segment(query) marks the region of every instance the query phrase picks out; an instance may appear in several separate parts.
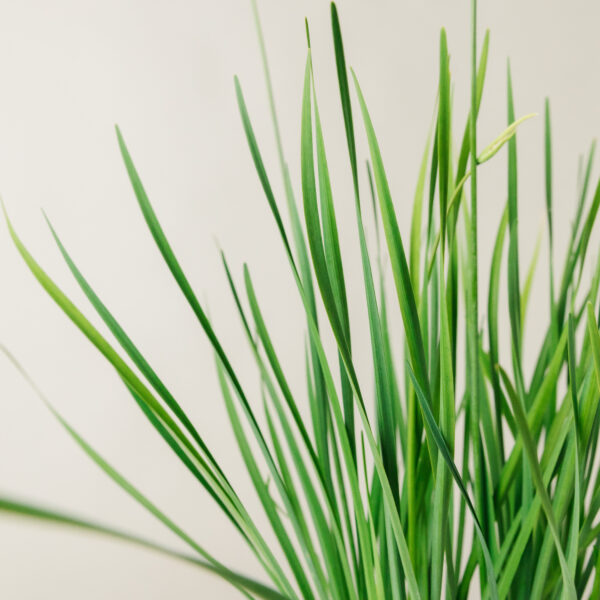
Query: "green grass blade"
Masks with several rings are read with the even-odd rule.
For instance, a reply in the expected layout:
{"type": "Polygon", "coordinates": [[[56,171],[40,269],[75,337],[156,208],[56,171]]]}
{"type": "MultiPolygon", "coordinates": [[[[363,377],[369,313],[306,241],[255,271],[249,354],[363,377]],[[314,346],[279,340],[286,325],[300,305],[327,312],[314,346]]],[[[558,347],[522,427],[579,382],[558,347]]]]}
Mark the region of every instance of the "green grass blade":
{"type": "MultiPolygon", "coordinates": [[[[531,469],[532,478],[543,509],[546,515],[548,523],[556,548],[563,578],[564,589],[567,599],[576,600],[576,593],[564,553],[554,512],[543,478],[537,455],[536,446],[531,434],[524,409],[518,396],[509,395],[511,401],[516,422],[531,469]]],[[[501,376],[506,382],[506,374],[501,369],[501,376]]]]}
{"type": "MultiPolygon", "coordinates": [[[[550,114],[550,107],[548,97],[545,101],[544,122],[545,126],[544,131],[544,141],[545,173],[545,189],[546,211],[548,226],[550,249],[553,245],[553,227],[552,206],[553,202],[552,195],[552,140],[550,114]]],[[[554,271],[551,269],[550,274],[554,271]]]]}
{"type": "MultiPolygon", "coordinates": [[[[282,482],[277,472],[275,463],[237,376],[213,329],[211,324],[199,303],[173,252],[153,210],[120,132],[117,127],[117,134],[123,159],[141,210],[153,237],[166,263],[202,327],[232,383],[243,410],[279,490],[285,498],[282,482]]],[[[283,231],[281,236],[286,239],[283,231]]]]}
{"type": "MultiPolygon", "coordinates": [[[[324,142],[313,77],[313,97],[314,109],[320,206],[323,229],[323,245],[332,291],[337,308],[341,325],[348,348],[348,353],[351,354],[351,334],[345,280],[336,219],[324,142]]],[[[339,355],[340,373],[345,420],[349,438],[354,442],[355,437],[354,410],[354,403],[352,395],[352,387],[344,363],[343,356],[339,355]]]]}
{"type": "MultiPolygon", "coordinates": [[[[479,394],[480,377],[479,373],[478,290],[478,216],[477,127],[478,104],[477,75],[477,1],[471,0],[471,57],[469,139],[471,175],[470,184],[471,199],[469,216],[465,210],[465,218],[469,224],[467,238],[468,246],[467,273],[468,277],[466,311],[467,361],[470,410],[469,428],[473,451],[473,483],[475,498],[475,507],[469,504],[470,508],[483,519],[485,514],[484,482],[482,477],[483,463],[479,442],[480,403],[479,394]]],[[[490,582],[494,580],[493,589],[497,596],[493,571],[488,563],[491,561],[485,543],[483,530],[481,526],[476,528],[484,551],[479,555],[480,586],[483,590],[484,572],[490,582]]],[[[487,525],[484,521],[483,526],[487,531],[487,525]]]]}
{"type": "MultiPolygon", "coordinates": [[[[522,506],[514,517],[515,521],[518,526],[518,535],[514,540],[507,534],[499,553],[497,564],[497,570],[500,574],[498,585],[500,599],[506,598],[514,577],[523,560],[523,554],[535,525],[538,521],[541,508],[541,501],[540,496],[535,496],[524,516],[525,510],[522,506]]],[[[553,475],[562,450],[567,431],[563,430],[561,439],[555,440],[552,446],[547,446],[550,450],[544,468],[544,484],[548,485],[550,480],[553,475]]]]}
{"type": "MultiPolygon", "coordinates": [[[[487,68],[489,49],[490,31],[486,30],[483,41],[479,59],[476,80],[476,113],[478,116],[482,97],[487,68]]],[[[459,181],[463,178],[467,170],[470,156],[470,144],[471,140],[470,135],[471,116],[469,115],[465,126],[457,163],[457,170],[455,180],[455,188],[459,181]]]]}
{"type": "Polygon", "coordinates": [[[386,176],[384,170],[383,163],[375,133],[361,89],[353,72],[354,79],[368,139],[382,217],[400,306],[405,324],[406,333],[411,355],[411,361],[419,380],[427,391],[428,386],[424,352],[418,315],[407,262],[386,176]]]}
{"type": "Polygon", "coordinates": [[[358,198],[359,194],[357,161],[353,121],[346,65],[344,50],[338,13],[335,3],[331,1],[331,13],[332,31],[336,61],[336,67],[342,107],[347,144],[351,167],[354,187],[355,196],[358,198]]]}
{"type": "MultiPolygon", "coordinates": [[[[366,240],[359,202],[357,195],[355,204],[359,234],[359,239],[368,311],[376,389],[376,408],[378,415],[378,425],[383,459],[397,505],[399,501],[397,484],[398,478],[398,469],[396,455],[396,446],[394,412],[389,383],[390,379],[386,371],[386,364],[381,323],[375,295],[375,291],[369,255],[366,244],[366,240]]],[[[319,173],[327,173],[326,161],[318,108],[315,95],[314,105],[319,173]]],[[[331,192],[327,177],[325,184],[320,186],[322,204],[331,204],[331,192]]],[[[341,294],[336,293],[336,288],[343,283],[343,278],[338,275],[336,284],[336,277],[331,276],[332,288],[336,297],[341,294]]],[[[344,317],[344,309],[347,317],[347,308],[344,295],[337,304],[341,306],[340,314],[344,317]]],[[[333,223],[332,229],[336,231],[333,237],[337,238],[337,229],[333,223]]],[[[324,242],[327,249],[327,235],[324,235],[324,242]]],[[[309,225],[309,231],[313,229],[309,225]]],[[[334,272],[339,270],[334,268],[334,272]]]]}
{"type": "Polygon", "coordinates": [[[244,129],[253,161],[260,181],[284,245],[288,257],[292,264],[295,265],[291,249],[282,219],[278,208],[275,199],[270,182],[268,178],[253,129],[250,120],[239,81],[235,76],[234,81],[238,105],[244,129]]]}
{"type": "MultiPolygon", "coordinates": [[[[216,572],[242,591],[243,587],[237,576],[228,569],[188,535],[124,477],[118,472],[93,449],[62,416],[38,388],[14,357],[1,345],[0,348],[46,407],[75,442],[94,463],[111,479],[138,503],[162,523],[213,567],[216,572]]],[[[267,597],[273,598],[280,597],[278,594],[272,595],[269,589],[267,597]]],[[[257,594],[261,587],[259,584],[259,588],[251,591],[257,594]]]]}
{"type": "Polygon", "coordinates": [[[323,255],[320,230],[316,210],[312,148],[312,133],[309,86],[309,71],[310,63],[307,63],[303,108],[302,147],[302,168],[303,192],[305,203],[305,214],[309,240],[315,270],[321,293],[340,352],[344,360],[356,396],[358,408],[381,482],[383,486],[385,501],[393,519],[393,527],[405,569],[410,566],[405,540],[401,530],[393,500],[393,493],[387,478],[384,465],[371,432],[357,380],[339,323],[332,296],[330,283],[323,255]]]}
{"type": "MultiPolygon", "coordinates": [[[[306,296],[305,308],[307,319],[314,321],[317,326],[317,316],[312,283],[312,278],[309,267],[303,234],[301,232],[298,218],[292,218],[294,238],[300,259],[300,273],[298,272],[287,236],[263,162],[249,117],[239,81],[236,76],[235,86],[239,110],[254,164],[282,240],[292,271],[300,290],[301,295],[306,296]]],[[[312,415],[317,447],[325,471],[329,478],[329,462],[327,420],[325,402],[323,378],[313,341],[311,339],[310,347],[314,381],[315,395],[314,409],[312,415]]],[[[289,202],[292,215],[295,210],[295,202],[289,202]]]]}
{"type": "MultiPolygon", "coordinates": [[[[325,504],[331,516],[333,524],[333,533],[341,560],[341,565],[344,570],[345,577],[349,580],[349,567],[345,559],[345,550],[340,531],[341,527],[339,514],[333,493],[328,487],[319,462],[308,437],[300,416],[297,412],[296,404],[274,349],[259,306],[248,269],[244,268],[247,291],[251,309],[260,339],[278,383],[290,410],[293,414],[294,421],[298,420],[297,424],[308,451],[321,485],[321,490],[325,497],[325,504]]],[[[316,529],[323,542],[327,541],[323,537],[325,519],[318,499],[300,451],[294,439],[290,426],[264,367],[254,345],[253,350],[269,393],[273,401],[292,456],[308,500],[309,507],[317,524],[322,524],[316,529]]],[[[330,532],[326,529],[325,538],[330,537],[330,532]]]]}
{"type": "Polygon", "coordinates": [[[148,549],[171,558],[187,562],[236,583],[245,590],[265,600],[285,600],[286,596],[253,579],[230,570],[219,567],[190,555],[179,552],[133,534],[126,532],[92,521],[10,497],[0,496],[0,512],[20,517],[32,519],[47,523],[70,527],[87,532],[99,534],[121,541],[127,542],[140,547],[148,549]]]}
{"type": "MultiPolygon", "coordinates": [[[[291,256],[291,252],[286,252],[290,260],[294,277],[306,312],[309,329],[311,347],[314,351],[322,372],[324,384],[331,401],[335,421],[340,441],[340,445],[349,481],[352,498],[354,503],[359,545],[361,550],[362,560],[366,561],[366,573],[370,572],[368,565],[372,559],[369,548],[366,544],[368,537],[368,531],[362,508],[362,502],[355,473],[352,473],[352,467],[355,463],[354,452],[346,433],[342,415],[337,404],[337,393],[331,375],[328,362],[321,343],[318,327],[310,305],[311,301],[303,287],[291,256]],[[339,426],[344,427],[344,431],[340,431],[339,426]]],[[[266,180],[266,173],[263,179],[264,169],[252,130],[247,117],[247,111],[241,110],[245,126],[247,130],[247,136],[261,181],[266,180]]],[[[238,95],[238,100],[242,109],[243,99],[240,91],[238,95]]],[[[270,193],[270,185],[265,188],[265,193],[270,193]]],[[[285,244],[286,249],[289,249],[289,244],[285,244]]]]}
{"type": "Polygon", "coordinates": [[[91,287],[71,258],[50,222],[46,216],[47,222],[56,243],[68,267],[90,302],[122,347],[149,382],[177,417],[191,436],[198,444],[210,462],[211,466],[216,469],[224,476],[219,466],[201,437],[179,404],[156,373],[148,363],[141,353],[91,287]]]}
{"type": "MultiPolygon", "coordinates": [[[[263,33],[257,8],[256,0],[252,0],[252,6],[261,54],[272,120],[290,220],[294,247],[297,255],[301,282],[308,301],[307,308],[310,312],[310,317],[317,322],[317,315],[312,276],[306,243],[293,190],[288,167],[283,150],[272,84],[263,33]]],[[[314,346],[310,341],[310,352],[315,388],[315,401],[311,408],[314,429],[320,454],[323,459],[328,458],[328,432],[326,426],[327,422],[323,408],[326,399],[323,378],[314,346]]],[[[267,179],[250,123],[239,83],[236,78],[236,92],[246,134],[260,179],[267,179]]],[[[324,460],[324,469],[330,480],[329,464],[324,460]]],[[[274,200],[269,202],[272,210],[276,205],[274,200]]],[[[293,270],[295,268],[291,254],[289,256],[293,270]]],[[[281,220],[274,211],[276,222],[281,220]]],[[[287,242],[284,237],[284,244],[287,248],[287,242]]]]}
{"type": "MultiPolygon", "coordinates": [[[[512,350],[515,356],[514,362],[518,391],[522,394],[524,389],[523,376],[521,370],[521,340],[522,336],[521,327],[522,320],[521,315],[521,305],[518,238],[517,174],[517,164],[516,137],[513,136],[508,142],[508,223],[509,237],[508,260],[508,296],[509,314],[511,326],[511,334],[512,350]]],[[[507,67],[507,101],[508,123],[515,121],[512,81],[510,63],[507,67]]]]}
{"type": "Polygon", "coordinates": [[[581,427],[579,412],[579,406],[577,394],[576,354],[575,343],[575,325],[572,313],[570,313],[568,320],[568,370],[570,395],[573,408],[574,421],[578,439],[580,438],[582,428],[581,427]]]}
{"type": "Polygon", "coordinates": [[[321,295],[340,353],[348,371],[348,375],[354,387],[358,387],[358,382],[352,366],[350,348],[335,299],[330,274],[327,267],[317,201],[317,194],[314,169],[311,98],[310,91],[310,53],[306,63],[304,85],[302,119],[301,152],[302,180],[302,188],[304,203],[304,212],[311,255],[316,278],[320,289],[321,295]]]}
{"type": "Polygon", "coordinates": [[[442,28],[440,33],[439,98],[439,107],[437,127],[437,146],[439,175],[438,179],[439,189],[440,222],[441,242],[442,250],[446,237],[446,221],[448,205],[448,184],[450,173],[450,85],[449,59],[446,36],[446,31],[442,28]]]}
{"type": "Polygon", "coordinates": [[[490,375],[494,397],[496,424],[501,454],[504,460],[504,446],[502,424],[502,406],[506,401],[502,393],[496,365],[499,360],[498,310],[500,277],[501,259],[508,219],[507,209],[505,208],[500,223],[494,246],[490,275],[488,299],[488,329],[490,364],[491,362],[490,375]]]}
{"type": "Polygon", "coordinates": [[[152,412],[159,416],[161,420],[177,438],[180,444],[188,450],[201,463],[205,462],[183,432],[149,390],[108,342],[50,278],[43,270],[24,246],[13,227],[4,208],[5,217],[13,243],[34,276],[50,296],[77,327],[112,365],[128,387],[135,391],[152,412]]]}
{"type": "MultiPolygon", "coordinates": [[[[223,367],[216,357],[217,372],[222,394],[236,440],[248,472],[269,521],[301,591],[302,597],[310,599],[315,598],[305,573],[305,569],[298,556],[291,541],[290,537],[279,516],[277,507],[270,494],[261,474],[244,431],[231,394],[223,367]]],[[[310,572],[314,576],[319,594],[323,594],[326,586],[310,541],[308,532],[298,522],[298,528],[301,532],[300,539],[305,550],[310,572]]],[[[286,508],[293,513],[294,506],[285,493],[288,499],[286,508]]],[[[296,515],[289,514],[290,519],[294,518],[296,515]]]]}
{"type": "MultiPolygon", "coordinates": [[[[422,157],[414,196],[413,209],[411,221],[410,246],[409,258],[413,289],[417,292],[420,290],[421,247],[422,241],[422,208],[425,189],[425,182],[427,171],[427,167],[431,143],[432,127],[430,127],[422,157]]],[[[416,294],[415,300],[418,306],[419,302],[419,298],[416,294]]]]}
{"type": "MultiPolygon", "coordinates": [[[[542,237],[541,238],[541,231],[537,239],[533,254],[530,261],[526,274],[525,282],[524,282],[521,295],[521,331],[524,331],[525,327],[527,311],[529,304],[531,289],[536,270],[539,257],[542,237]]],[[[557,343],[555,338],[553,344],[557,343]]]]}
{"type": "MultiPolygon", "coordinates": [[[[564,329],[549,365],[542,385],[536,394],[527,415],[529,429],[534,436],[538,435],[548,408],[548,404],[564,361],[567,338],[567,331],[564,329]]],[[[509,458],[503,470],[497,492],[498,500],[501,504],[506,498],[509,489],[516,474],[516,470],[521,459],[523,447],[520,436],[516,441],[509,458]]]]}
{"type": "Polygon", "coordinates": [[[485,537],[474,506],[458,470],[453,460],[445,440],[436,423],[423,392],[418,383],[410,365],[409,366],[409,373],[413,382],[424,416],[430,426],[436,445],[456,482],[459,489],[466,502],[474,520],[476,533],[479,539],[485,560],[489,594],[493,600],[497,600],[498,595],[494,573],[493,565],[485,537]]]}
{"type": "MultiPolygon", "coordinates": [[[[381,155],[373,126],[366,104],[356,77],[353,72],[355,85],[367,134],[382,218],[399,303],[402,315],[411,362],[418,380],[427,397],[430,397],[429,384],[420,323],[408,266],[385,172],[381,155]]],[[[428,435],[429,450],[434,462],[435,450],[428,435]]]]}

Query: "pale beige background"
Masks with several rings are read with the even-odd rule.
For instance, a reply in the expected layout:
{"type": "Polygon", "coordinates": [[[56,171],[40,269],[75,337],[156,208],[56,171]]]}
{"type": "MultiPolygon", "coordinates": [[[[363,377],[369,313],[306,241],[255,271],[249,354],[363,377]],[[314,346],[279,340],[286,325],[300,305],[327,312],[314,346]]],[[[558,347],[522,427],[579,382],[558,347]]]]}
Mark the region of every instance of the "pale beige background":
{"type": "MultiPolygon", "coordinates": [[[[256,379],[218,260],[214,238],[226,249],[238,278],[243,260],[249,262],[278,347],[297,387],[302,381],[302,325],[289,271],[249,157],[234,99],[232,77],[238,72],[279,199],[281,188],[249,1],[18,1],[0,4],[0,189],[14,222],[32,251],[69,294],[92,314],[58,255],[38,209],[45,208],[77,263],[187,409],[256,515],[260,513],[233,440],[217,388],[209,346],[155,248],[137,208],[118,153],[112,124],[121,126],[157,212],[196,291],[208,302],[218,331],[255,400],[256,379]]],[[[212,503],[151,430],[109,366],[51,302],[25,268],[0,223],[0,339],[17,355],[47,394],[87,439],[173,518],[229,565],[253,573],[255,565],[246,549],[212,503]]],[[[541,111],[546,93],[553,99],[557,246],[562,247],[573,207],[577,157],[600,132],[599,5],[589,0],[481,3],[481,24],[493,28],[487,84],[481,114],[480,144],[490,141],[505,125],[505,61],[512,57],[517,114],[541,111]]],[[[436,85],[439,26],[447,25],[451,53],[457,130],[463,129],[468,88],[468,2],[340,2],[348,61],[357,72],[372,113],[404,232],[419,158],[431,116],[436,85]]],[[[82,599],[237,598],[230,586],[200,571],[125,544],[1,516],[0,521],[0,598],[14,600],[45,598],[82,599]]],[[[0,359],[0,491],[32,499],[136,531],[177,546],[176,540],[114,485],[82,455],[10,367],[0,359]]],[[[357,348],[367,341],[345,146],[335,76],[327,2],[260,2],[288,160],[297,190],[300,100],[305,54],[304,15],[310,19],[318,89],[347,265],[357,348]]],[[[542,120],[525,124],[519,137],[522,253],[528,260],[543,217],[542,120]]],[[[505,195],[505,159],[481,169],[481,271],[487,277],[492,233],[505,195]]],[[[537,341],[545,315],[547,281],[543,275],[536,280],[529,340],[537,341]]],[[[368,377],[368,354],[359,357],[362,376],[368,377]]],[[[363,154],[362,128],[357,124],[363,154]]]]}

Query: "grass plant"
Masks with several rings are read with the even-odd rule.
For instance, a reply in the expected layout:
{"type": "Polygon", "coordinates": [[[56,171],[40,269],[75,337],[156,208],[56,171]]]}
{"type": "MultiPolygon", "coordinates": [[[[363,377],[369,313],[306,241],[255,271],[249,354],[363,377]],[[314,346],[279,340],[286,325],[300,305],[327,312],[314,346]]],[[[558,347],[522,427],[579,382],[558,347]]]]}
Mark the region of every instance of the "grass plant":
{"type": "Polygon", "coordinates": [[[48,221],[50,231],[71,273],[106,327],[104,334],[89,321],[34,259],[4,213],[15,248],[47,293],[114,368],[145,419],[217,504],[264,570],[252,578],[233,571],[158,508],[81,437],[36,386],[7,349],[1,347],[74,441],[111,479],[185,543],[190,554],[176,552],[139,537],[12,498],[0,497],[0,510],[102,533],[182,558],[225,578],[246,597],[287,600],[523,599],[600,598],[600,479],[596,462],[600,423],[600,335],[596,315],[599,309],[600,263],[596,260],[589,281],[584,270],[600,202],[600,184],[590,185],[594,144],[581,171],[573,222],[564,260],[555,255],[553,241],[560,232],[553,221],[551,107],[544,107],[545,192],[549,251],[549,320],[531,372],[524,368],[523,333],[536,258],[526,270],[518,251],[517,130],[530,115],[516,117],[510,68],[507,73],[506,129],[485,147],[478,140],[477,124],[486,74],[489,34],[477,39],[477,2],[472,0],[470,106],[461,136],[456,140],[446,31],[440,33],[438,90],[435,119],[422,156],[411,215],[400,214],[391,193],[377,136],[357,75],[347,67],[337,8],[331,4],[331,24],[354,207],[370,339],[372,380],[362,381],[356,370],[352,340],[355,317],[350,312],[342,252],[308,36],[301,117],[300,187],[294,187],[284,152],[259,16],[252,1],[283,185],[281,193],[271,184],[271,167],[264,163],[238,78],[233,83],[249,151],[281,241],[306,319],[306,381],[304,389],[292,389],[246,264],[238,281],[223,252],[223,268],[261,383],[260,390],[245,389],[206,310],[190,284],[153,209],[119,128],[117,142],[139,207],[158,250],[213,348],[216,372],[235,439],[276,543],[268,541],[194,423],[92,288],[48,221]],[[481,268],[478,249],[478,171],[500,151],[508,153],[506,207],[497,228],[491,265],[481,268]],[[503,365],[499,349],[500,327],[506,323],[510,338],[510,360],[503,365]],[[404,241],[398,223],[411,217],[410,239],[404,241]],[[389,312],[400,311],[403,328],[390,326],[389,312]],[[356,127],[364,130],[369,148],[357,147],[356,127]],[[375,217],[376,239],[367,240],[367,221],[375,217]],[[507,315],[499,310],[502,294],[507,294],[507,315]],[[487,296],[479,296],[481,277],[487,283],[487,296]],[[401,357],[394,349],[400,337],[405,351],[401,357]],[[334,353],[323,341],[333,335],[334,353]],[[457,375],[465,372],[464,385],[457,386],[457,375]]]}

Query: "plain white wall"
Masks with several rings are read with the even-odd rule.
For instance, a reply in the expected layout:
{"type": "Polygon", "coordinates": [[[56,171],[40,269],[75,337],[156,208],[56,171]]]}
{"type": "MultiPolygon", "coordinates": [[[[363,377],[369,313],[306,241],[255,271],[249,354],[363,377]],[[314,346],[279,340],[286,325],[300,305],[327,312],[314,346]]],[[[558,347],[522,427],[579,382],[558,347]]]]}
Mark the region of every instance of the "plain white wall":
{"type": "MultiPolygon", "coordinates": [[[[216,328],[258,406],[257,380],[228,291],[213,238],[226,250],[239,282],[242,262],[249,262],[273,335],[294,384],[302,389],[303,332],[300,308],[284,256],[248,152],[233,94],[233,73],[240,77],[256,130],[279,200],[282,194],[260,60],[249,1],[208,2],[107,0],[103,2],[22,0],[0,4],[0,190],[17,230],[38,260],[95,322],[99,323],[67,271],[42,219],[43,206],[80,268],[185,407],[260,522],[264,522],[234,442],[219,393],[208,343],[165,267],[138,210],[118,152],[113,124],[119,122],[157,213],[195,290],[210,308],[216,328]]],[[[47,297],[17,255],[3,222],[0,226],[0,341],[10,348],[60,410],[100,452],[219,559],[246,572],[260,574],[250,554],[211,501],[154,434],[108,364],[47,297]]],[[[492,27],[488,79],[481,112],[480,145],[490,142],[505,126],[505,68],[507,55],[512,59],[517,114],[542,111],[545,94],[552,98],[557,246],[563,248],[572,213],[578,156],[600,132],[598,68],[600,5],[587,1],[509,1],[480,4],[480,25],[492,27]]],[[[418,163],[431,118],[436,87],[439,27],[447,26],[454,86],[455,129],[462,134],[468,97],[469,3],[433,1],[339,2],[347,57],[360,79],[380,141],[402,227],[406,233],[418,163]]],[[[40,598],[238,598],[228,584],[193,568],[122,543],[0,515],[0,597],[17,600],[40,598]]],[[[113,484],[75,446],[5,360],[0,359],[0,490],[131,530],[179,547],[173,537],[113,484]]],[[[328,3],[263,0],[260,5],[286,152],[298,191],[300,99],[305,57],[304,15],[309,17],[319,97],[347,267],[357,346],[367,341],[349,177],[331,42],[328,3]]],[[[527,261],[543,220],[543,124],[540,118],[524,125],[519,135],[521,251],[527,261]]],[[[505,198],[505,156],[481,169],[480,228],[482,286],[486,281],[493,233],[505,198]]],[[[529,339],[536,342],[547,314],[544,251],[541,273],[535,283],[529,339]]],[[[359,357],[361,373],[368,378],[368,354],[359,357]]],[[[356,118],[362,157],[365,153],[362,127],[356,118]]]]}

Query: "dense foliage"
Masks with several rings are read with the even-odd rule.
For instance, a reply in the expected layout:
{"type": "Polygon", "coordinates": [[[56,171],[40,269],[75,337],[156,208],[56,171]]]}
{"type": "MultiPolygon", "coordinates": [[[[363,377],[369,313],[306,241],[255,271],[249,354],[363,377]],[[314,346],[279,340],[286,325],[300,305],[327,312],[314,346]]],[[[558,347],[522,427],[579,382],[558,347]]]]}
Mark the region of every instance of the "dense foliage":
{"type": "MultiPolygon", "coordinates": [[[[587,282],[583,269],[600,202],[600,184],[589,192],[594,145],[581,171],[575,212],[564,261],[554,261],[554,224],[552,218],[552,154],[549,104],[545,106],[546,207],[550,262],[549,321],[531,373],[524,372],[522,338],[534,262],[524,273],[518,246],[516,128],[526,117],[515,119],[510,69],[507,81],[507,127],[493,143],[478,152],[477,119],[487,70],[488,34],[477,48],[476,5],[473,1],[470,113],[454,152],[450,73],[445,31],[440,34],[439,82],[435,124],[425,146],[414,197],[409,245],[404,245],[393,200],[375,132],[358,80],[347,70],[336,6],[331,6],[333,41],[355,209],[371,345],[373,381],[360,381],[353,361],[352,330],[336,216],[313,75],[309,41],[302,106],[301,191],[294,191],[284,155],[258,14],[254,8],[284,186],[285,216],[264,164],[238,79],[235,86],[242,122],[257,175],[277,227],[307,320],[306,389],[293,391],[269,332],[269,315],[262,312],[249,269],[244,267],[242,293],[223,254],[223,263],[244,332],[262,382],[262,405],[243,387],[205,309],[198,300],[159,223],[119,130],[118,143],[140,208],[160,252],[212,346],[222,395],[241,454],[279,546],[271,548],[194,424],[85,279],[50,225],[66,264],[118,344],[110,341],[92,325],[33,259],[6,218],[13,241],[32,273],[72,321],[110,362],[151,425],[223,511],[262,565],[271,587],[231,571],[174,523],[93,450],[41,394],[37,393],[80,447],[119,485],[191,547],[193,555],[177,555],[223,576],[248,597],[354,600],[481,597],[523,599],[600,597],[600,526],[595,523],[600,507],[600,480],[595,462],[600,424],[600,336],[594,311],[598,308],[600,262],[587,282]],[[479,268],[477,244],[477,168],[501,150],[508,152],[507,201],[497,232],[490,270],[479,268]],[[510,324],[510,364],[500,364],[499,324],[510,324]],[[363,172],[354,133],[359,122],[368,140],[367,170],[363,172]],[[501,276],[506,248],[508,314],[500,314],[501,276]],[[388,312],[397,301],[404,331],[391,328],[388,312]],[[364,224],[375,213],[377,238],[369,245],[364,224]],[[336,338],[335,356],[324,349],[322,334],[336,338]],[[393,277],[395,295],[387,297],[385,264],[393,277]],[[487,278],[487,297],[477,297],[481,273],[487,278]],[[393,350],[396,337],[403,336],[404,361],[393,350]],[[457,389],[456,375],[465,372],[465,389],[457,389]],[[311,419],[306,423],[301,414],[308,403],[311,419]]],[[[0,498],[0,509],[99,531],[174,554],[144,539],[7,498],[0,498]]]]}

